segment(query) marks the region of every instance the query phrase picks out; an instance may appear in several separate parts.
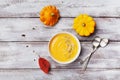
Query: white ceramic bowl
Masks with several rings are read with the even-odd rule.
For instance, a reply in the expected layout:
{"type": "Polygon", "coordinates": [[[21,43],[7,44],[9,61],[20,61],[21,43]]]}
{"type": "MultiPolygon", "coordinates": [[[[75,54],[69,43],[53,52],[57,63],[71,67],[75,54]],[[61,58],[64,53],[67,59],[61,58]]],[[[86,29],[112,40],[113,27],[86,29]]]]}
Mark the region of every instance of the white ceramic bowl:
{"type": "Polygon", "coordinates": [[[49,53],[51,58],[56,62],[62,64],[67,64],[71,63],[76,60],[79,56],[81,51],[81,46],[79,41],[77,37],[72,34],[68,32],[60,32],[56,34],[50,39],[50,40],[48,44],[49,53]],[[78,51],[75,57],[71,60],[67,62],[61,62],[55,59],[51,54],[50,49],[49,50],[51,40],[57,35],[62,33],[66,33],[72,35],[76,40],[78,44],[78,51]]]}

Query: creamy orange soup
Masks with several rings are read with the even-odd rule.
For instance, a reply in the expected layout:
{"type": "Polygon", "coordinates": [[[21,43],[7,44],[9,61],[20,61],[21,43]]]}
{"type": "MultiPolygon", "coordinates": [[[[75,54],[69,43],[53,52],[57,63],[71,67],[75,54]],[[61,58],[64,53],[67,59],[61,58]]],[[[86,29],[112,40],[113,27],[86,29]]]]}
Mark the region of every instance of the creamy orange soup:
{"type": "Polygon", "coordinates": [[[51,42],[50,40],[49,48],[51,56],[56,60],[60,62],[66,62],[70,61],[74,59],[78,53],[78,47],[79,49],[78,44],[78,43],[76,39],[76,38],[71,35],[67,33],[61,33],[59,34],[58,34],[52,38],[51,42]]]}

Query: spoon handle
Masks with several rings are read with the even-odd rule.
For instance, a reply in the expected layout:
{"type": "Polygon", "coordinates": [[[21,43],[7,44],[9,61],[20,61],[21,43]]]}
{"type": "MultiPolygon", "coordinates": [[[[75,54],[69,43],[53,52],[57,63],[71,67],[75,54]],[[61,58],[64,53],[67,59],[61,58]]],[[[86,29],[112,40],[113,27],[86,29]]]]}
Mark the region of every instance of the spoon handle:
{"type": "Polygon", "coordinates": [[[83,63],[94,53],[97,49],[97,47],[95,47],[93,51],[84,58],[81,62],[82,63],[83,63]]]}
{"type": "Polygon", "coordinates": [[[90,58],[91,54],[87,59],[85,63],[83,65],[83,70],[85,71],[90,60],[90,58]]]}
{"type": "Polygon", "coordinates": [[[94,48],[96,49],[92,50],[94,51],[90,53],[84,60],[85,63],[83,64],[83,70],[86,70],[88,64],[92,55],[97,49],[97,47],[94,48]],[[87,62],[85,62],[85,61],[86,61],[87,62]]]}

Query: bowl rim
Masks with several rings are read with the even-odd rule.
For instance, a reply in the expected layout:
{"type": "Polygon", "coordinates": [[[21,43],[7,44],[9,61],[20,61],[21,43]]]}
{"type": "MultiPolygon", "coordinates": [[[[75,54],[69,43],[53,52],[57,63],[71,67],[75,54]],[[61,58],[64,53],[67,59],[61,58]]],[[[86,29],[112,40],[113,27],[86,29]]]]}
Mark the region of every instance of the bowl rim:
{"type": "Polygon", "coordinates": [[[79,57],[81,50],[81,44],[77,37],[71,33],[69,32],[62,31],[62,32],[55,33],[51,38],[48,43],[49,56],[56,62],[62,64],[68,64],[73,62],[79,57]],[[51,55],[50,48],[50,44],[52,40],[56,35],[61,34],[63,33],[65,33],[69,34],[75,38],[78,44],[78,51],[76,55],[72,60],[65,62],[61,62],[56,59],[51,55]]]}

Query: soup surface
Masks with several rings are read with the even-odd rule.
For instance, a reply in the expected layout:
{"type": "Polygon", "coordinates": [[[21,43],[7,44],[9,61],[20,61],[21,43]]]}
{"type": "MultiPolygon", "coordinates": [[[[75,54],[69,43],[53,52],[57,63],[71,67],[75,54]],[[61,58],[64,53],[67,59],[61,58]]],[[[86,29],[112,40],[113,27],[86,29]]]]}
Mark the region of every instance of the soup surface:
{"type": "Polygon", "coordinates": [[[79,46],[77,41],[76,38],[71,35],[67,33],[59,33],[61,34],[57,34],[57,35],[53,37],[49,44],[49,50],[52,57],[56,60],[60,62],[67,62],[72,60],[77,56],[78,52],[78,50],[79,46]]]}

